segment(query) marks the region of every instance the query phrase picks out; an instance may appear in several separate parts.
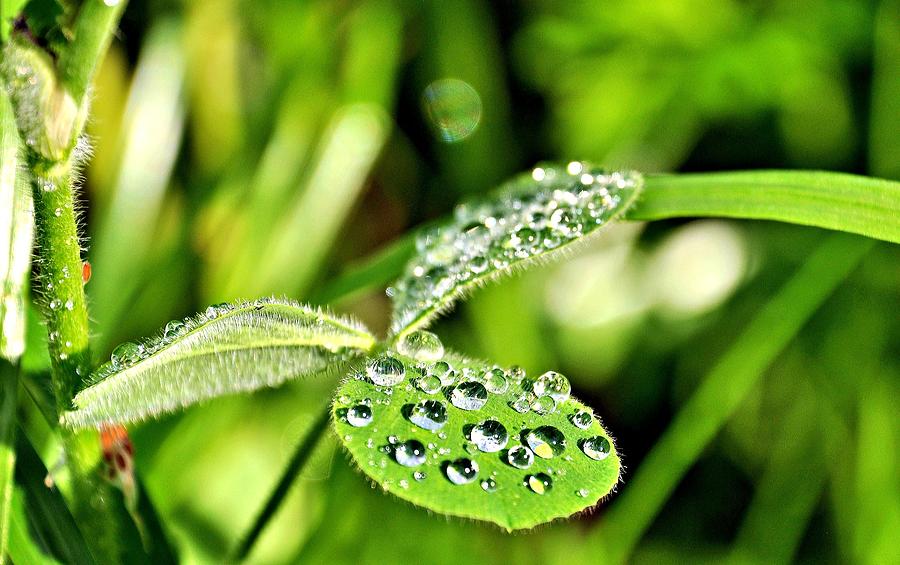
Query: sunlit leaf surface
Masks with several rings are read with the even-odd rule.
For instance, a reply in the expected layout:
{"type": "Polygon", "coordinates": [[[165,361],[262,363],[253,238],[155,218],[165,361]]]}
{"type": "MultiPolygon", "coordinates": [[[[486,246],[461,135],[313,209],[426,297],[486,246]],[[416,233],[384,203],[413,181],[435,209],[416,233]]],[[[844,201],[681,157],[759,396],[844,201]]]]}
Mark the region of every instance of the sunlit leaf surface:
{"type": "MultiPolygon", "coordinates": [[[[420,361],[393,351],[374,358],[341,385],[333,409],[336,430],[358,466],[381,487],[403,499],[436,512],[492,522],[510,530],[527,528],[592,507],[613,489],[619,478],[620,462],[611,438],[587,406],[570,397],[568,381],[556,372],[527,376],[520,368],[504,369],[451,354],[437,361],[420,361]]],[[[431,358],[419,347],[417,359],[431,358]]]]}
{"type": "Polygon", "coordinates": [[[400,334],[425,326],[439,313],[450,308],[458,298],[484,282],[541,260],[550,260],[620,216],[634,203],[644,183],[640,174],[629,171],[610,171],[580,162],[572,162],[565,166],[543,165],[504,184],[490,197],[458,205],[452,219],[421,234],[417,240],[417,255],[407,264],[404,274],[388,291],[394,302],[393,333],[400,334]]]}
{"type": "Polygon", "coordinates": [[[74,400],[75,410],[65,413],[64,423],[73,427],[98,425],[107,422],[127,422],[139,420],[221,395],[279,385],[284,381],[325,370],[332,364],[348,359],[372,347],[375,339],[358,323],[289,301],[269,299],[212,306],[193,318],[169,322],[159,335],[141,344],[126,342],[114,350],[110,361],[102,366],[91,376],[89,385],[78,393],[74,400]]]}

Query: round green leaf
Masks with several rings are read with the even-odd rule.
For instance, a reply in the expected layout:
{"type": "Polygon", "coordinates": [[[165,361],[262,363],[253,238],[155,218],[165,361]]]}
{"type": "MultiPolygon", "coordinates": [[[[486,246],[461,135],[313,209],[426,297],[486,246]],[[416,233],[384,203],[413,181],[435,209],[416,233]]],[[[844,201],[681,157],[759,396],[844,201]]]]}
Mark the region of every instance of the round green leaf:
{"type": "Polygon", "coordinates": [[[384,354],[402,363],[404,380],[391,387],[374,385],[372,378],[381,379],[377,371],[387,365],[384,356],[370,360],[365,368],[354,372],[339,388],[333,408],[334,427],[359,468],[386,491],[434,512],[492,522],[508,530],[528,528],[590,508],[611,491],[619,480],[620,462],[612,439],[594,416],[583,428],[575,425],[573,416],[582,411],[590,414],[592,410],[571,397],[559,403],[552,413],[541,415],[528,405],[537,400],[533,395],[534,383],[527,376],[519,383],[513,377],[518,371],[500,369],[509,386],[505,392],[489,393],[482,408],[468,411],[453,404],[454,389],[464,382],[476,382],[480,386],[462,387],[455,394],[460,405],[472,396],[458,393],[469,388],[503,390],[490,372],[497,367],[451,354],[441,359],[451,365],[456,376],[454,382],[435,389],[432,378],[442,372],[435,362],[420,362],[397,353],[384,354]],[[555,453],[546,445],[534,444],[533,464],[525,470],[508,463],[510,449],[528,445],[528,434],[547,425],[557,429],[565,438],[565,448],[555,453]],[[459,485],[460,473],[454,473],[453,462],[464,457],[479,467],[473,481],[459,485]],[[424,429],[416,420],[430,428],[440,420],[440,408],[423,420],[428,411],[416,410],[415,405],[425,400],[442,403],[447,421],[438,429],[424,429]],[[592,452],[600,461],[586,456],[584,441],[594,438],[608,453],[592,452]],[[500,424],[507,431],[507,444],[490,440],[500,424]],[[478,444],[496,451],[480,451],[478,444]],[[518,402],[524,413],[512,408],[518,402]],[[489,419],[496,423],[478,427],[489,419]]]}

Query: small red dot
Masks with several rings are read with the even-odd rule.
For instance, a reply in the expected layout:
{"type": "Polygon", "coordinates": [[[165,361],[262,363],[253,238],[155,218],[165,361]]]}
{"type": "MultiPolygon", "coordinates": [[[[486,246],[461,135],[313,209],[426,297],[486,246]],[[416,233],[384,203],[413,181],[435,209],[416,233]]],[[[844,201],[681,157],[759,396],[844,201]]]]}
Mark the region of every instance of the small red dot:
{"type": "Polygon", "coordinates": [[[90,262],[84,261],[82,268],[82,278],[83,284],[87,284],[91,278],[92,272],[92,268],[90,262]]]}

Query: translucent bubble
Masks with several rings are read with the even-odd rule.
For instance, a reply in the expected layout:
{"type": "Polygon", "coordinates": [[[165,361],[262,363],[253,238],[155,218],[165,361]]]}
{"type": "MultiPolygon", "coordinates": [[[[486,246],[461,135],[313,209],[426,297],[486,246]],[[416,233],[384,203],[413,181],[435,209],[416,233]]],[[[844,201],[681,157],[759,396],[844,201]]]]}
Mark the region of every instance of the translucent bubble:
{"type": "Polygon", "coordinates": [[[559,454],[566,448],[566,442],[564,434],[559,430],[552,426],[541,426],[529,432],[526,437],[526,442],[531,450],[540,457],[546,459],[550,459],[559,454]]]}
{"type": "Polygon", "coordinates": [[[163,334],[166,339],[172,339],[179,336],[185,330],[185,325],[182,321],[178,320],[172,320],[166,324],[163,334]]]}
{"type": "Polygon", "coordinates": [[[368,376],[376,385],[385,386],[393,386],[403,381],[405,377],[405,366],[397,359],[388,355],[384,355],[370,361],[367,366],[367,372],[368,376]]]}
{"type": "Polygon", "coordinates": [[[424,375],[416,379],[415,383],[418,389],[428,394],[434,394],[441,390],[440,389],[442,384],[439,378],[433,375],[424,375]]]}
{"type": "Polygon", "coordinates": [[[446,467],[446,476],[451,482],[457,485],[467,484],[473,482],[477,477],[479,469],[477,463],[467,458],[460,458],[448,463],[446,467]]]}
{"type": "Polygon", "coordinates": [[[487,401],[488,393],[484,385],[480,383],[472,381],[468,381],[458,384],[452,391],[450,397],[451,403],[458,408],[465,410],[478,410],[482,408],[487,401]]]}
{"type": "Polygon", "coordinates": [[[510,407],[514,409],[516,412],[524,414],[528,412],[531,408],[532,403],[533,399],[533,395],[527,393],[523,393],[514,400],[509,403],[510,407]]]}
{"type": "Polygon", "coordinates": [[[572,423],[577,427],[581,429],[588,429],[593,422],[593,417],[591,413],[584,410],[580,410],[572,416],[572,423]]]}
{"type": "Polygon", "coordinates": [[[584,453],[590,458],[596,460],[602,460],[607,458],[611,452],[611,445],[608,439],[602,436],[596,436],[586,439],[582,442],[581,447],[584,453]]]}
{"type": "Polygon", "coordinates": [[[447,143],[453,143],[461,141],[470,136],[478,127],[482,112],[482,103],[478,93],[470,84],[458,79],[448,78],[434,81],[425,88],[423,95],[423,104],[427,115],[441,140],[447,143]]]}
{"type": "Polygon", "coordinates": [[[479,450],[485,452],[497,452],[504,448],[507,444],[509,436],[504,425],[495,420],[486,420],[473,427],[470,436],[472,441],[479,450]]]}
{"type": "Polygon", "coordinates": [[[444,348],[438,336],[431,332],[423,330],[417,330],[404,335],[397,344],[397,350],[402,354],[420,361],[438,361],[444,354],[444,348]]]}
{"type": "Polygon", "coordinates": [[[362,427],[366,426],[372,422],[373,416],[371,407],[365,404],[358,404],[347,410],[347,419],[348,423],[355,427],[362,427]]]}
{"type": "Polygon", "coordinates": [[[551,477],[545,473],[537,473],[537,474],[527,476],[527,484],[532,491],[538,494],[542,495],[552,489],[552,484],[553,482],[551,477]]]}
{"type": "Polygon", "coordinates": [[[507,452],[507,461],[510,465],[519,469],[527,469],[534,463],[534,453],[527,447],[519,445],[512,448],[507,452]]]}
{"type": "Polygon", "coordinates": [[[446,408],[442,402],[435,400],[423,400],[413,406],[409,415],[409,420],[414,424],[424,429],[431,431],[437,430],[443,427],[447,421],[447,415],[446,408]]]}
{"type": "Polygon", "coordinates": [[[546,395],[537,398],[532,402],[530,408],[535,412],[541,415],[548,415],[554,413],[557,407],[556,401],[550,395],[546,395]]]}
{"type": "Polygon", "coordinates": [[[548,371],[540,376],[534,383],[533,388],[533,393],[539,397],[550,395],[557,404],[565,402],[570,396],[571,390],[571,386],[567,378],[558,372],[552,371],[548,371]]]}
{"type": "Polygon", "coordinates": [[[496,368],[486,372],[483,378],[483,381],[485,386],[490,393],[501,394],[506,392],[509,386],[505,373],[502,369],[496,368]]]}
{"type": "Polygon", "coordinates": [[[111,355],[111,362],[114,367],[121,368],[126,367],[138,361],[143,351],[141,346],[132,342],[123,342],[114,349],[111,355]]]}
{"type": "Polygon", "coordinates": [[[442,386],[448,386],[453,384],[456,376],[450,364],[445,361],[440,361],[435,363],[429,372],[430,375],[433,375],[439,378],[442,386]]]}
{"type": "Polygon", "coordinates": [[[399,444],[395,447],[394,455],[397,462],[406,467],[413,467],[418,466],[424,463],[426,459],[426,455],[425,446],[417,440],[412,439],[399,444]]]}
{"type": "Polygon", "coordinates": [[[482,489],[486,492],[494,492],[498,489],[497,483],[494,479],[489,477],[489,478],[482,480],[480,484],[482,489]]]}

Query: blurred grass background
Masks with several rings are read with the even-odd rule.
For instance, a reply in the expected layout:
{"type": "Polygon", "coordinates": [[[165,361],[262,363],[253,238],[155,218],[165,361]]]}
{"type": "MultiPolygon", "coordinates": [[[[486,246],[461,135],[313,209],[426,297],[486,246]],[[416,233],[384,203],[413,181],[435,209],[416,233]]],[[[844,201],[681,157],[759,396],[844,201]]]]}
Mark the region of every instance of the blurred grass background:
{"type": "MultiPolygon", "coordinates": [[[[458,199],[481,192],[540,160],[584,159],[651,172],[817,167],[900,179],[900,2],[853,0],[513,2],[203,0],[186,3],[132,0],[98,78],[89,129],[95,152],[85,171],[84,209],[93,274],[88,288],[98,360],[121,341],[151,334],[169,319],[188,315],[210,303],[275,293],[309,301],[330,294],[327,282],[415,226],[450,212],[458,199]],[[472,134],[451,144],[435,131],[435,107],[422,105],[427,86],[448,77],[466,82],[477,97],[448,114],[472,134]]],[[[593,512],[525,534],[507,535],[492,527],[431,516],[370,488],[328,437],[251,557],[258,563],[323,563],[596,562],[611,554],[635,563],[700,562],[900,562],[900,418],[900,254],[896,246],[767,222],[700,220],[619,225],[572,259],[481,291],[436,328],[456,350],[537,371],[559,368],[615,435],[627,468],[619,492],[593,512]]],[[[139,473],[185,563],[220,562],[252,521],[315,413],[327,402],[334,382],[302,382],[244,397],[227,398],[133,429],[139,473]]],[[[378,286],[340,298],[333,307],[359,315],[374,331],[385,332],[390,303],[378,286]]],[[[25,364],[33,373],[43,370],[41,356],[32,354],[25,364]]],[[[30,419],[31,439],[47,435],[30,419]]]]}

